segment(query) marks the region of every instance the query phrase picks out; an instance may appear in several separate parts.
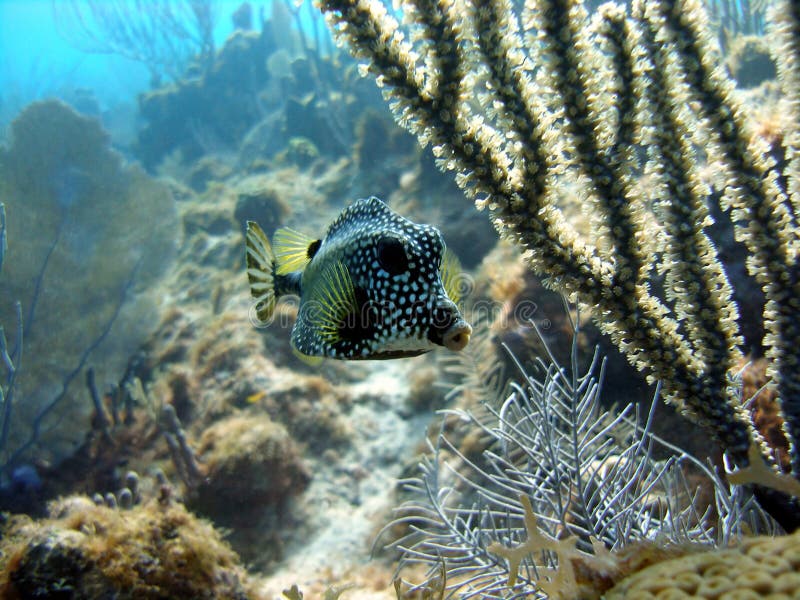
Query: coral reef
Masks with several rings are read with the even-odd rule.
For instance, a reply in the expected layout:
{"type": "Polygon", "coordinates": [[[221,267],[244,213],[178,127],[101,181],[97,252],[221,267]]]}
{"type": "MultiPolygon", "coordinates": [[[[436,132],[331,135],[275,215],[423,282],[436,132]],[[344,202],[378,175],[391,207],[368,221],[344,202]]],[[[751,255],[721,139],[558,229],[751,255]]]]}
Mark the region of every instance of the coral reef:
{"type": "MultiPolygon", "coordinates": [[[[737,154],[715,135],[739,127],[740,98],[765,114],[751,145],[768,144],[768,191],[786,192],[782,205],[796,224],[796,101],[778,100],[780,82],[757,82],[752,46],[730,46],[739,89],[711,72],[722,63],[708,49],[709,28],[691,0],[649,0],[615,8],[572,0],[404,2],[404,23],[393,23],[388,1],[319,0],[345,41],[358,49],[361,71],[377,74],[401,121],[424,145],[395,125],[355,63],[332,47],[309,3],[273,2],[268,21],[263,7],[244,2],[232,18],[236,30],[220,50],[201,46],[195,61],[140,97],[141,126],[133,153],[163,180],[155,184],[108,149],[108,136],[91,121],[53,103],[36,104],[20,117],[14,138],[39,140],[26,152],[16,140],[0,151],[0,235],[0,291],[23,304],[0,307],[2,373],[0,405],[25,425],[28,375],[55,374],[50,385],[64,410],[48,409],[30,452],[1,464],[31,438],[23,426],[0,444],[0,506],[29,513],[8,518],[0,543],[0,595],[7,597],[169,597],[406,598],[634,595],[672,570],[680,584],[714,574],[729,552],[769,554],[770,587],[746,576],[740,590],[781,593],[793,580],[795,541],[774,553],[748,533],[777,530],[745,488],[724,486],[719,472],[674,447],[713,453],[707,436],[648,401],[647,374],[711,425],[741,464],[741,429],[752,424],[772,446],[776,464],[791,468],[778,386],[761,391],[753,404],[731,414],[729,374],[741,367],[741,355],[785,346],[759,288],[774,283],[771,270],[757,282],[744,263],[761,261],[743,235],[742,203],[732,219],[723,204],[737,202],[730,167],[717,153],[737,154]],[[479,318],[468,353],[378,364],[327,362],[313,368],[294,357],[288,339],[298,306],[287,300],[268,327],[253,329],[241,255],[244,221],[256,220],[269,232],[286,225],[318,238],[346,203],[375,193],[415,220],[436,223],[466,269],[464,309],[479,318]],[[564,311],[561,294],[545,288],[531,266],[557,290],[573,291],[646,373],[638,373],[621,355],[608,356],[597,328],[583,326],[572,340],[574,310],[564,311]],[[365,567],[372,540],[404,499],[385,533],[397,542],[365,567]],[[67,367],[61,347],[70,328],[84,332],[67,367]],[[24,262],[39,292],[10,288],[24,262]],[[465,204],[460,186],[493,216],[491,220],[465,204]],[[403,577],[424,582],[416,587],[390,574],[399,558],[403,577]],[[436,169],[436,163],[458,173],[454,182],[436,169]],[[525,251],[499,241],[492,225],[525,251]],[[121,328],[131,307],[135,333],[121,328]],[[20,218],[30,197],[37,215],[20,218]]],[[[770,380],[775,351],[741,372],[745,399],[770,380]]],[[[792,62],[777,60],[781,84],[789,90],[792,62]]],[[[81,106],[97,115],[104,106],[82,91],[81,106]]],[[[744,128],[739,151],[752,141],[744,128]]]]}
{"type": "Polygon", "coordinates": [[[269,38],[255,32],[237,30],[214,58],[210,70],[200,78],[178,79],[173,83],[142,95],[139,100],[139,110],[147,125],[139,131],[136,146],[137,156],[148,169],[154,168],[167,153],[180,150],[185,161],[195,160],[204,154],[233,148],[260,116],[260,110],[257,100],[258,86],[268,78],[265,59],[269,51],[269,38]]]}
{"type": "Polygon", "coordinates": [[[204,469],[204,478],[192,492],[189,501],[190,507],[218,521],[252,519],[253,512],[263,511],[264,506],[272,504],[281,507],[292,497],[301,493],[307,487],[310,475],[300,459],[298,446],[284,426],[271,420],[268,416],[240,414],[218,421],[204,432],[197,446],[197,452],[204,469]]]}
{"type": "Polygon", "coordinates": [[[547,598],[588,600],[640,598],[713,599],[734,597],[752,599],[767,597],[792,598],[798,586],[800,558],[800,532],[781,537],[769,536],[744,537],[727,548],[710,548],[706,545],[685,542],[668,544],[648,540],[636,542],[613,552],[595,540],[591,553],[582,552],[575,537],[553,538],[542,534],[529,500],[523,499],[527,537],[522,544],[512,547],[494,544],[488,549],[508,560],[510,570],[508,588],[513,590],[519,576],[532,578],[538,591],[545,593],[547,598]],[[523,561],[542,552],[551,552],[559,557],[557,567],[540,566],[532,575],[517,573],[523,561]]]}
{"type": "Polygon", "coordinates": [[[795,597],[800,586],[800,531],[791,535],[782,537],[761,536],[744,539],[733,547],[727,549],[692,553],[688,555],[658,562],[622,580],[604,594],[604,598],[611,600],[635,598],[644,600],[658,598],[688,599],[747,598],[786,598],[795,597]]]}
{"type": "Polygon", "coordinates": [[[294,31],[287,9],[280,3],[274,3],[270,20],[263,23],[260,31],[243,28],[236,29],[217,53],[210,58],[208,68],[199,73],[188,73],[169,84],[141,95],[139,101],[140,113],[145,122],[135,144],[136,155],[148,169],[155,169],[167,155],[178,153],[182,162],[189,163],[207,155],[238,156],[238,162],[247,167],[260,159],[270,159],[281,152],[288,162],[306,166],[318,153],[330,156],[348,151],[351,127],[362,103],[375,104],[378,99],[373,90],[360,84],[352,66],[347,71],[332,57],[319,53],[304,36],[308,33],[294,31]]]}
{"type": "Polygon", "coordinates": [[[495,373],[481,346],[475,348],[480,364],[465,368],[467,388],[482,395],[482,403],[469,410],[451,408],[431,444],[432,454],[421,459],[417,473],[404,480],[408,498],[386,530],[400,536],[389,544],[401,552],[400,569],[420,563],[428,565],[427,587],[444,577],[450,592],[460,598],[507,597],[531,594],[540,589],[552,597],[599,598],[603,590],[633,571],[679,554],[682,546],[707,549],[710,544],[724,546],[749,532],[774,531],[774,526],[743,489],[732,490],[707,466],[670,445],[667,460],[658,460],[655,449],[666,443],[651,432],[660,407],[654,402],[646,416],[629,402],[614,413],[603,409],[599,394],[604,387],[605,362],[595,353],[584,373],[578,375],[578,330],[567,367],[559,363],[544,340],[544,356],[525,369],[512,357],[518,376],[508,383],[495,373]],[[708,511],[709,495],[716,497],[708,511]],[[497,555],[508,562],[496,562],[497,555]]]}
{"type": "Polygon", "coordinates": [[[6,414],[14,419],[0,441],[1,464],[15,463],[35,443],[40,444],[39,459],[46,462],[62,458],[83,438],[93,405],[83,386],[82,370],[91,365],[102,383],[121,379],[130,355],[159,322],[157,281],[171,263],[178,240],[176,215],[170,190],[110,150],[108,136],[96,120],[82,116],[56,100],[31,104],[12,122],[10,143],[0,150],[0,195],[6,201],[8,248],[0,287],[0,323],[11,328],[16,320],[15,299],[21,301],[24,332],[24,376],[17,380],[15,407],[6,414]]]}
{"type": "MultiPolygon", "coordinates": [[[[177,264],[160,288],[172,301],[156,329],[132,363],[130,373],[141,380],[145,391],[138,404],[137,423],[130,431],[112,432],[120,444],[119,458],[141,472],[158,465],[170,479],[181,483],[180,494],[191,508],[230,532],[228,540],[253,569],[271,572],[279,568],[296,573],[306,568],[284,566],[294,555],[330,565],[339,562],[329,548],[346,545],[350,556],[365,556],[378,518],[389,506],[387,470],[396,469],[393,458],[415,441],[400,414],[409,415],[396,374],[376,383],[368,378],[373,369],[334,364],[313,371],[290,352],[289,334],[294,317],[290,303],[270,327],[255,332],[247,318],[249,303],[246,286],[242,286],[241,220],[255,217],[275,226],[287,224],[311,233],[321,231],[341,205],[327,199],[327,189],[336,188],[348,173],[334,162],[314,177],[289,169],[231,176],[222,182],[211,182],[200,195],[173,182],[181,197],[178,207],[185,232],[177,264]],[[177,460],[154,423],[171,406],[203,476],[183,477],[183,450],[177,460]],[[122,442],[138,430],[140,456],[130,456],[122,442]],[[357,524],[329,517],[333,507],[343,515],[361,511],[357,524]]],[[[120,484],[109,477],[97,478],[99,489],[116,490],[120,484]]],[[[331,581],[321,571],[320,581],[331,581]]]]}
{"type": "MultiPolygon", "coordinates": [[[[583,3],[576,0],[536,0],[520,6],[508,1],[435,3],[419,0],[405,6],[406,28],[377,0],[318,0],[334,32],[376,79],[398,122],[432,148],[442,170],[451,171],[468,198],[489,209],[499,233],[520,245],[530,268],[552,288],[591,308],[598,326],[653,383],[659,381],[665,398],[708,430],[738,465],[748,465],[757,434],[729,378],[745,351],[733,289],[709,229],[716,205],[747,250],[746,271],[762,287],[767,301],[759,316],[765,332],[763,343],[789,436],[792,474],[800,475],[800,374],[795,367],[799,359],[797,253],[800,163],[797,153],[798,119],[798,13],[796,3],[781,0],[771,16],[772,49],[780,87],[791,116],[787,121],[785,161],[777,161],[763,142],[751,136],[751,121],[721,63],[704,7],[697,0],[659,0],[601,7],[591,20],[583,3]],[[577,193],[594,226],[592,236],[583,235],[564,218],[563,199],[577,193]],[[715,171],[712,182],[702,175],[707,167],[715,171]]],[[[800,526],[797,499],[782,497],[773,513],[789,530],[800,526]]]]}
{"type": "Polygon", "coordinates": [[[203,469],[203,478],[187,492],[187,503],[190,508],[229,531],[229,541],[250,565],[259,569],[269,568],[284,557],[286,543],[298,526],[299,512],[292,510],[292,501],[302,495],[308,486],[312,475],[301,457],[301,449],[283,425],[275,422],[265,415],[241,413],[218,421],[205,431],[197,444],[197,453],[203,469]]]}
{"type": "Polygon", "coordinates": [[[186,598],[244,600],[257,597],[237,556],[208,523],[195,517],[180,504],[168,498],[154,499],[126,511],[97,505],[84,496],[70,496],[51,503],[51,518],[37,521],[22,516],[13,518],[3,527],[0,558],[0,595],[9,600],[36,598],[137,599],[186,598]]]}

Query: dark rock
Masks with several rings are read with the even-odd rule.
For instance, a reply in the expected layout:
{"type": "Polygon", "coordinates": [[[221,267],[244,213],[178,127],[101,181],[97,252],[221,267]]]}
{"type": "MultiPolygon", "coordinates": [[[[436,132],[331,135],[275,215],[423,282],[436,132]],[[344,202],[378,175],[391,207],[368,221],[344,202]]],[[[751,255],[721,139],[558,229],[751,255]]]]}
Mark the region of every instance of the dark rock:
{"type": "Polygon", "coordinates": [[[235,29],[246,30],[251,30],[253,25],[252,20],[253,20],[252,5],[248,2],[244,2],[231,14],[232,23],[235,29]]]}
{"type": "Polygon", "coordinates": [[[169,153],[179,149],[184,160],[191,161],[204,154],[223,152],[235,147],[247,131],[264,116],[257,100],[259,91],[269,79],[265,60],[273,48],[263,34],[238,30],[230,37],[215,59],[209,72],[196,78],[184,80],[139,96],[139,110],[146,124],[139,134],[134,149],[138,157],[148,169],[153,169],[169,153]]]}
{"type": "Polygon", "coordinates": [[[62,543],[57,539],[49,537],[42,540],[35,540],[31,542],[17,569],[12,572],[10,578],[23,598],[37,599],[70,600],[78,597],[78,591],[82,586],[81,581],[83,574],[90,568],[80,549],[62,543]]]}
{"type": "Polygon", "coordinates": [[[215,181],[221,181],[230,176],[233,172],[232,168],[213,156],[205,156],[198,161],[190,171],[188,182],[192,189],[201,194],[210,182],[215,181]]]}
{"type": "MultiPolygon", "coordinates": [[[[497,242],[497,234],[487,216],[468,206],[466,210],[462,209],[454,209],[445,216],[440,224],[440,228],[449,248],[453,250],[464,267],[468,269],[474,268],[497,242]]],[[[463,202],[464,198],[458,198],[463,202]]]]}
{"type": "Polygon", "coordinates": [[[289,207],[279,196],[275,191],[268,189],[254,189],[250,191],[239,192],[234,214],[234,218],[244,233],[247,220],[256,221],[269,236],[285,219],[289,212],[289,207]]]}
{"type": "Polygon", "coordinates": [[[231,219],[229,214],[224,210],[206,206],[186,213],[183,217],[184,230],[188,237],[201,231],[211,235],[224,235],[235,229],[235,225],[231,219]]]}

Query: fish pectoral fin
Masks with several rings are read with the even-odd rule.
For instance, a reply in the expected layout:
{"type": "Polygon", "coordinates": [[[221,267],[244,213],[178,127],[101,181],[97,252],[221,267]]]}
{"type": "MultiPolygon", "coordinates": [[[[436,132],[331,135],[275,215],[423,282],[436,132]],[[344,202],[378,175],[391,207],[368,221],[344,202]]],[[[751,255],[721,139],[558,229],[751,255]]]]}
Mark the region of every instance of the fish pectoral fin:
{"type": "Polygon", "coordinates": [[[455,253],[448,248],[446,248],[443,255],[440,268],[440,276],[443,288],[450,299],[454,304],[458,305],[462,299],[461,278],[461,267],[460,262],[455,253]]]}
{"type": "Polygon", "coordinates": [[[342,340],[342,330],[347,327],[349,319],[354,315],[358,317],[358,304],[356,298],[355,289],[348,269],[342,262],[336,261],[329,265],[323,270],[319,284],[315,288],[309,298],[313,303],[309,305],[308,310],[310,325],[312,329],[321,339],[325,344],[332,344],[342,340]]]}
{"type": "Polygon", "coordinates": [[[259,225],[252,221],[248,221],[246,233],[246,268],[252,297],[256,299],[255,309],[258,320],[263,323],[269,321],[275,308],[276,300],[274,289],[274,256],[267,237],[259,225]]]}
{"type": "Polygon", "coordinates": [[[276,261],[276,274],[283,275],[304,269],[313,257],[321,242],[303,233],[287,227],[276,229],[273,239],[276,261]]]}
{"type": "Polygon", "coordinates": [[[302,303],[292,333],[291,342],[296,354],[308,357],[337,356],[332,350],[332,346],[343,339],[343,333],[351,319],[357,314],[357,305],[355,289],[347,267],[342,263],[337,261],[325,267],[302,303]]]}

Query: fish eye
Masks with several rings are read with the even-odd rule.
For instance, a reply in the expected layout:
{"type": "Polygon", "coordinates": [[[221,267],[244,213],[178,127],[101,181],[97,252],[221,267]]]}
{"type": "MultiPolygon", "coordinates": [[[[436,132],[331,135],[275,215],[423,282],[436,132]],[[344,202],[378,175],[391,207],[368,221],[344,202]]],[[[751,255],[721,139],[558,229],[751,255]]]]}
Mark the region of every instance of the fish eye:
{"type": "Polygon", "coordinates": [[[408,260],[403,243],[396,238],[391,237],[387,237],[381,239],[378,243],[377,251],[378,261],[381,267],[391,275],[396,275],[408,271],[408,260]]]}

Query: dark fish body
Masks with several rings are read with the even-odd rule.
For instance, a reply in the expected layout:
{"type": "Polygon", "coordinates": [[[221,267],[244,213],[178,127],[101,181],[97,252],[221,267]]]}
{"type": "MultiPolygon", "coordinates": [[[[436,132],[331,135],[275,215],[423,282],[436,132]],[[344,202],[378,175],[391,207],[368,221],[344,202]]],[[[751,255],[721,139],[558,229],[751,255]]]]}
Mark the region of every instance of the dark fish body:
{"type": "Polygon", "coordinates": [[[471,329],[457,309],[457,259],[446,249],[441,233],[434,226],[416,224],[394,212],[379,199],[373,197],[356,201],[338,216],[322,240],[313,240],[287,229],[277,230],[271,246],[257,224],[248,221],[247,246],[247,266],[252,295],[256,298],[256,312],[260,321],[269,321],[277,298],[288,293],[300,296],[299,316],[292,332],[292,345],[297,352],[307,357],[329,357],[343,359],[381,359],[414,356],[442,346],[458,351],[468,343],[471,329]]]}

